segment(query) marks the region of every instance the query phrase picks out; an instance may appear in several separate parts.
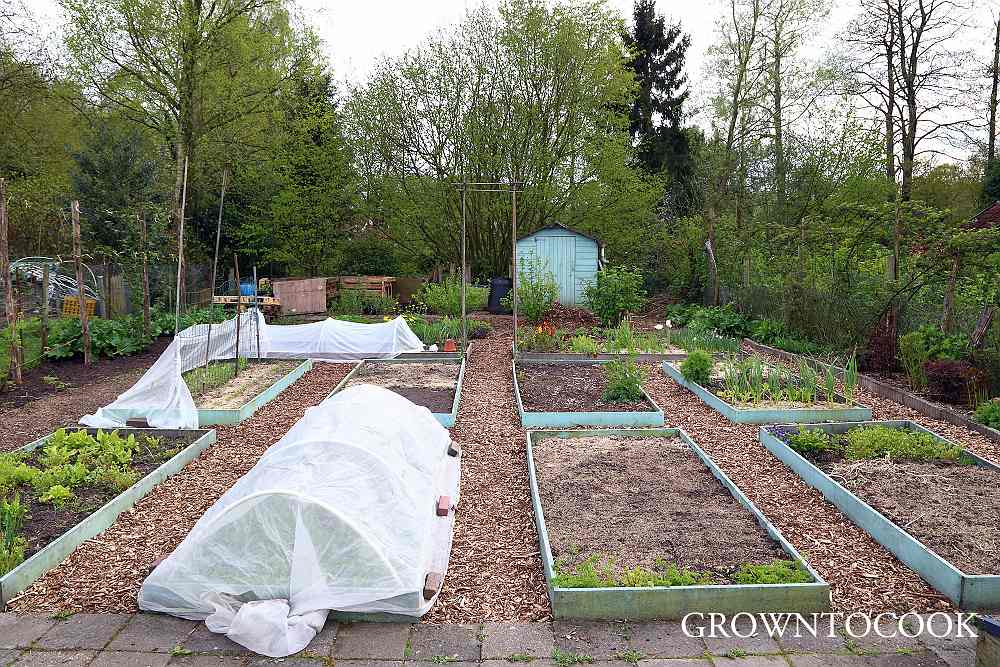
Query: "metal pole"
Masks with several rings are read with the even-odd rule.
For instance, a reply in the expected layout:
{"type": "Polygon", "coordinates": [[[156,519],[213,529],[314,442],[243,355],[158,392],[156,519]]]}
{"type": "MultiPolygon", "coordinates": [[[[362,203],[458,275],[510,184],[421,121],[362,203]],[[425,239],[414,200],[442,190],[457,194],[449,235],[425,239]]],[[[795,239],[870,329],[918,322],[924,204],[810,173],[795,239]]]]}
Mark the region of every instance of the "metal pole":
{"type": "Polygon", "coordinates": [[[467,264],[466,251],[466,187],[463,183],[462,196],[461,246],[461,261],[462,265],[461,272],[461,293],[462,333],[462,346],[461,355],[464,359],[468,345],[467,315],[466,314],[466,268],[467,264]]]}
{"type": "Polygon", "coordinates": [[[516,246],[517,240],[517,186],[515,182],[512,186],[511,192],[512,196],[512,292],[513,333],[514,331],[514,349],[516,354],[517,349],[518,317],[518,299],[517,295],[518,281],[518,275],[517,252],[516,246]]]}
{"type": "Polygon", "coordinates": [[[224,202],[226,191],[229,169],[228,164],[224,169],[223,174],[217,225],[212,277],[211,287],[212,291],[213,305],[216,287],[217,271],[221,234],[221,228],[224,202]]]}
{"type": "Polygon", "coordinates": [[[180,211],[178,245],[178,255],[176,289],[175,320],[175,337],[179,332],[179,324],[181,301],[181,291],[183,264],[184,221],[185,214],[188,167],[188,160],[185,156],[182,195],[182,199],[180,211]]]}

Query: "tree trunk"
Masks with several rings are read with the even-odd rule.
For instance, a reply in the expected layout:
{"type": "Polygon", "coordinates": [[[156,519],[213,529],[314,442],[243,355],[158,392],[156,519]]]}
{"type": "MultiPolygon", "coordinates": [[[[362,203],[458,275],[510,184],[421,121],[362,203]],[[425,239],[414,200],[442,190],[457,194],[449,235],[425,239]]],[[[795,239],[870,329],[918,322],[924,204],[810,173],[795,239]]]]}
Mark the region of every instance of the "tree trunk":
{"type": "Polygon", "coordinates": [[[956,255],[953,260],[944,297],[941,326],[941,330],[946,334],[952,331],[954,323],[954,306],[958,275],[960,268],[960,257],[956,255]]]}
{"type": "Polygon", "coordinates": [[[79,307],[80,311],[79,316],[81,325],[84,361],[85,366],[91,364],[91,346],[88,316],[86,305],[86,295],[84,287],[83,270],[81,255],[80,226],[79,215],[79,201],[72,201],[71,215],[73,231],[73,250],[74,254],[79,307]]]}
{"type": "Polygon", "coordinates": [[[14,287],[11,278],[9,250],[8,225],[6,198],[6,181],[0,177],[0,274],[5,296],[5,314],[7,324],[10,330],[11,342],[9,359],[10,367],[15,384],[20,385],[22,381],[21,367],[18,361],[16,326],[17,322],[17,308],[14,296],[14,287]]]}
{"type": "Polygon", "coordinates": [[[991,74],[992,84],[989,111],[987,153],[987,169],[995,158],[996,141],[998,92],[1000,85],[1000,17],[996,19],[993,57],[991,74]]]}

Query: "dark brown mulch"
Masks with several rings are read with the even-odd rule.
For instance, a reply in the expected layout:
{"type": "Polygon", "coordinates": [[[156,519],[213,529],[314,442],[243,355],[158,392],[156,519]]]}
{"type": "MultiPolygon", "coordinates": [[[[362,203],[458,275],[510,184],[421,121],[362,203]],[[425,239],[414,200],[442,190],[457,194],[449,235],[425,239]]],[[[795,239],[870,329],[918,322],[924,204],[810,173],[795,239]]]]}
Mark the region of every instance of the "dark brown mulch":
{"type": "Polygon", "coordinates": [[[638,566],[653,570],[658,559],[700,572],[711,572],[716,583],[732,583],[731,575],[742,563],[767,564],[776,559],[788,559],[788,555],[757,523],[755,517],[738,502],[682,440],[675,438],[623,438],[606,436],[568,439],[548,438],[533,448],[541,498],[554,557],[574,566],[593,556],[607,557],[618,574],[638,566]]]}
{"type": "Polygon", "coordinates": [[[109,359],[104,357],[97,359],[89,366],[83,364],[82,356],[64,360],[45,360],[35,367],[24,371],[22,384],[0,392],[0,408],[6,409],[22,407],[34,401],[53,394],[85,393],[95,384],[124,375],[133,376],[135,371],[147,369],[160,355],[171,341],[171,336],[157,338],[145,351],[138,354],[109,359]],[[57,382],[43,381],[45,377],[54,378],[69,386],[60,389],[57,382]]]}
{"type": "MultiPolygon", "coordinates": [[[[27,507],[29,520],[25,524],[21,533],[27,542],[25,557],[29,557],[98,510],[105,504],[120,494],[121,490],[104,487],[82,486],[73,489],[74,498],[61,508],[56,508],[52,504],[40,502],[31,488],[27,487],[18,489],[21,502],[27,507]]],[[[161,438],[153,447],[140,442],[142,447],[132,459],[131,466],[140,479],[161,465],[180,449],[192,443],[201,434],[193,433],[188,436],[161,438]]],[[[41,451],[36,451],[26,462],[37,467],[41,451]]],[[[122,431],[121,436],[126,437],[128,432],[122,431]]]]}
{"type": "Polygon", "coordinates": [[[975,412],[966,404],[958,404],[947,401],[942,397],[926,389],[922,390],[914,389],[911,385],[908,377],[905,373],[891,372],[869,372],[868,375],[881,381],[936,405],[960,413],[970,418],[975,412]]]}
{"type": "Polygon", "coordinates": [[[460,365],[455,363],[389,363],[367,362],[352,376],[351,385],[366,383],[384,387],[435,413],[452,413],[458,377],[461,369],[460,365]]]}
{"type": "MultiPolygon", "coordinates": [[[[588,310],[581,308],[568,307],[557,303],[545,314],[545,321],[560,329],[574,330],[578,328],[596,326],[600,324],[599,320],[588,310]]],[[[522,319],[521,324],[526,326],[530,326],[522,319]]]]}
{"type": "Polygon", "coordinates": [[[178,474],[161,483],[131,510],[122,514],[108,530],[77,548],[64,562],[37,581],[8,606],[19,612],[49,612],[65,610],[105,613],[129,613],[137,611],[136,600],[139,588],[157,560],[168,555],[181,541],[211,505],[257,462],[265,450],[280,439],[308,408],[321,402],[351,369],[352,365],[317,363],[312,370],[242,424],[217,428],[218,441],[178,474]]]}
{"type": "Polygon", "coordinates": [[[948,601],[846,517],[823,497],[771,454],[758,440],[759,426],[733,424],[657,369],[652,369],[646,388],[656,402],[664,407],[668,424],[683,428],[710,456],[797,549],[830,585],[834,611],[861,611],[884,610],[903,611],[947,610],[952,608],[948,601]]]}
{"type": "Polygon", "coordinates": [[[604,402],[602,395],[608,383],[603,365],[578,364],[521,364],[517,367],[519,388],[525,411],[572,412],[624,412],[653,411],[653,406],[646,400],[631,402],[604,402]]]}
{"type": "Polygon", "coordinates": [[[995,492],[1000,486],[1000,471],[976,466],[942,463],[893,462],[881,459],[828,464],[820,466],[831,476],[897,525],[903,528],[940,556],[968,574],[1000,575],[1000,496],[995,492]]]}
{"type": "Polygon", "coordinates": [[[420,387],[410,387],[392,387],[391,391],[401,395],[417,405],[425,407],[433,413],[451,413],[454,405],[454,389],[436,389],[420,387]]]}
{"type": "Polygon", "coordinates": [[[0,405],[0,452],[13,450],[50,433],[60,426],[78,421],[80,417],[96,412],[99,408],[111,403],[122,393],[131,387],[160,355],[168,339],[162,338],[143,354],[97,362],[89,367],[75,361],[61,362],[53,366],[59,368],[60,376],[69,386],[59,391],[45,384],[50,391],[25,402],[0,405]]]}
{"type": "Polygon", "coordinates": [[[531,621],[548,619],[551,615],[537,542],[527,473],[525,435],[515,408],[511,364],[510,318],[494,317],[495,329],[505,333],[475,342],[467,364],[458,420],[451,433],[463,448],[461,498],[457,511],[451,560],[442,591],[436,604],[423,620],[432,623],[480,623],[490,621],[531,621]]]}

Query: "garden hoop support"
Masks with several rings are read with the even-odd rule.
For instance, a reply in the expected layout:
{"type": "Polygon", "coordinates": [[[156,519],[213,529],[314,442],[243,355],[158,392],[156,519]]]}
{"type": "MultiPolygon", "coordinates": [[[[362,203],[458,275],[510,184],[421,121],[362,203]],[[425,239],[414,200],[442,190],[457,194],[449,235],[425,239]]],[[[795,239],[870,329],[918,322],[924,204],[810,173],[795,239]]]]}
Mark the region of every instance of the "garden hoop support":
{"type": "Polygon", "coordinates": [[[517,333],[517,253],[516,249],[517,235],[517,193],[524,190],[523,183],[517,181],[505,182],[464,182],[452,184],[461,190],[462,195],[461,208],[461,301],[462,323],[462,340],[461,355],[464,360],[468,345],[468,338],[466,304],[466,270],[467,266],[466,249],[466,192],[491,192],[510,193],[512,198],[512,234],[511,238],[512,256],[512,306],[514,339],[516,347],[517,333]]]}

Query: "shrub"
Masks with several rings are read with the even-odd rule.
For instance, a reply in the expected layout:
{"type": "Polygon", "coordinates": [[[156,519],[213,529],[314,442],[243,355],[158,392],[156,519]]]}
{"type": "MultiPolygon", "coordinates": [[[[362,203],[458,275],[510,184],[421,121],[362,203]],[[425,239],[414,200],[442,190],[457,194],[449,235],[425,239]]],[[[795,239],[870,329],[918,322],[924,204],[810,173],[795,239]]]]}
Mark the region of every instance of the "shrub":
{"type": "MultiPolygon", "coordinates": [[[[518,301],[518,311],[528,322],[535,323],[540,322],[556,303],[559,296],[559,287],[552,272],[548,270],[547,263],[535,255],[531,254],[522,260],[518,275],[517,295],[518,301]]],[[[512,297],[509,293],[501,302],[506,308],[512,308],[512,297]]]]}
{"type": "MultiPolygon", "coordinates": [[[[462,313],[461,304],[461,293],[462,281],[457,277],[445,277],[440,283],[427,283],[420,293],[418,298],[431,312],[452,317],[461,317],[462,313]]],[[[466,313],[485,309],[487,298],[487,288],[470,285],[466,285],[466,313]]]]}
{"type": "Polygon", "coordinates": [[[993,400],[982,402],[976,409],[975,415],[978,422],[991,428],[1000,429],[1000,399],[993,399],[993,400]]]}
{"type": "Polygon", "coordinates": [[[360,316],[360,315],[377,316],[391,315],[396,313],[399,308],[398,301],[393,297],[370,293],[356,289],[346,289],[341,291],[336,299],[332,301],[329,309],[331,313],[360,316]]]}
{"type": "Polygon", "coordinates": [[[721,307],[701,308],[695,312],[688,324],[689,328],[696,332],[705,333],[714,332],[721,336],[740,338],[748,337],[751,332],[751,324],[750,320],[735,310],[730,304],[721,307]]]}
{"type": "Polygon", "coordinates": [[[987,382],[986,374],[965,361],[944,359],[924,362],[923,369],[927,377],[928,385],[932,392],[943,400],[957,404],[970,404],[974,402],[974,398],[983,385],[987,382]]]}
{"type": "Polygon", "coordinates": [[[923,366],[929,359],[929,355],[924,337],[918,330],[901,336],[898,342],[898,357],[908,377],[911,386],[915,389],[924,389],[927,385],[927,377],[923,366]]]}
{"type": "Polygon", "coordinates": [[[639,401],[644,397],[642,387],[645,380],[645,372],[636,364],[633,355],[625,359],[619,359],[608,362],[604,367],[607,383],[602,397],[605,402],[614,403],[627,403],[639,401]]]}
{"type": "Polygon", "coordinates": [[[666,307],[666,319],[669,319],[674,327],[683,327],[687,326],[694,315],[704,307],[697,304],[672,304],[666,307]]]}
{"type": "Polygon", "coordinates": [[[587,284],[584,290],[585,302],[592,312],[607,326],[618,324],[626,314],[636,312],[643,307],[646,301],[643,276],[639,271],[622,267],[609,267],[600,271],[596,274],[594,282],[587,284]]]}
{"type": "Polygon", "coordinates": [[[477,339],[484,338],[492,332],[492,326],[489,322],[481,320],[467,320],[467,328],[469,339],[477,339]]]}
{"type": "Polygon", "coordinates": [[[680,368],[681,374],[688,382],[705,386],[709,384],[714,364],[714,360],[710,354],[701,350],[696,350],[690,352],[685,360],[681,363],[680,368]]]}

